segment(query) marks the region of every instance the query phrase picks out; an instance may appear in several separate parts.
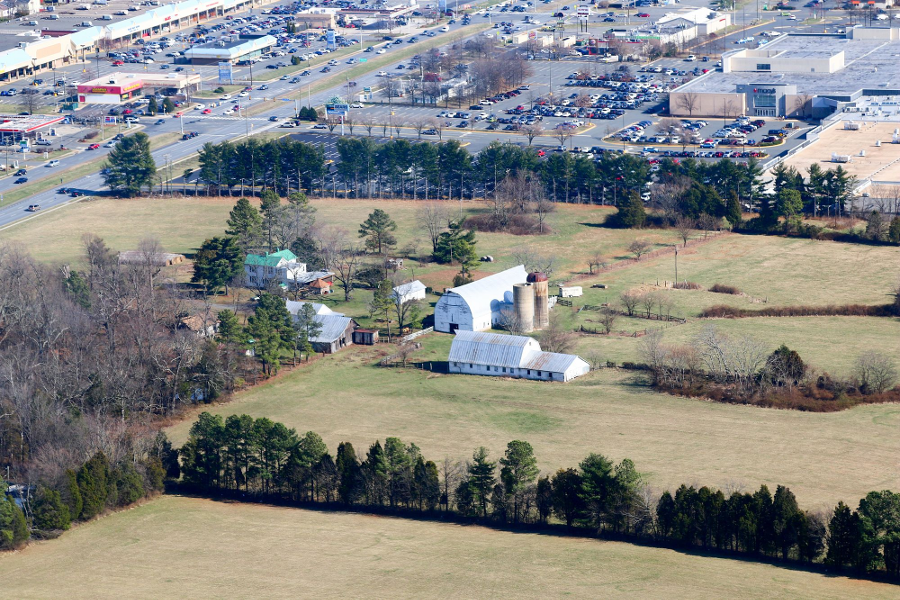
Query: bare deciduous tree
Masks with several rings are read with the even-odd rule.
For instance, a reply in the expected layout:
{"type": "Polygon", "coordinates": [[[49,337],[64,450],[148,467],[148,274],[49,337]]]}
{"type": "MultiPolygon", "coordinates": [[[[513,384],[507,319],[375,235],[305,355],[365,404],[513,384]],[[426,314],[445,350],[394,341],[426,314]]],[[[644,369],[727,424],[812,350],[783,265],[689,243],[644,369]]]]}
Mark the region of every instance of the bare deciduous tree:
{"type": "Polygon", "coordinates": [[[575,332],[565,327],[558,312],[553,312],[550,316],[548,326],[539,332],[538,336],[538,340],[543,350],[548,352],[563,353],[573,353],[577,340],[577,336],[575,332]]]}
{"type": "Polygon", "coordinates": [[[674,227],[683,241],[683,245],[686,246],[689,239],[696,226],[696,223],[694,219],[684,216],[679,216],[674,223],[674,227]]]}
{"type": "Polygon", "coordinates": [[[864,393],[868,394],[884,392],[896,382],[898,374],[894,360],[889,356],[873,351],[867,351],[860,355],[855,362],[853,374],[858,387],[864,393]]]}
{"type": "Polygon", "coordinates": [[[634,254],[636,259],[640,260],[642,256],[648,252],[651,247],[651,243],[645,240],[641,239],[636,239],[629,244],[628,248],[628,252],[634,254]]]}
{"type": "Polygon", "coordinates": [[[588,259],[589,273],[592,274],[606,267],[607,262],[603,254],[599,251],[594,251],[588,259]]]}
{"type": "Polygon", "coordinates": [[[528,139],[528,145],[531,146],[535,138],[542,136],[545,132],[543,125],[539,121],[534,123],[525,125],[519,128],[519,132],[528,139]]]}

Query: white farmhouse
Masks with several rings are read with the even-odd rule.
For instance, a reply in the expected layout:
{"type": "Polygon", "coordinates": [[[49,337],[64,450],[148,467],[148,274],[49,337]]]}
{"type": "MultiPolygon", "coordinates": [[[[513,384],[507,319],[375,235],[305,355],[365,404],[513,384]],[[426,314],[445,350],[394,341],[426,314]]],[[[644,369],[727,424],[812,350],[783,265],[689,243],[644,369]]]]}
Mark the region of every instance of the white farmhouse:
{"type": "Polygon", "coordinates": [[[448,289],[441,297],[435,306],[435,331],[451,333],[459,331],[479,331],[489,329],[503,318],[502,307],[511,303],[513,284],[526,283],[527,273],[524,266],[520,265],[462,286],[448,289]]]}
{"type": "Polygon", "coordinates": [[[412,300],[424,300],[426,296],[426,286],[418,279],[413,281],[399,285],[393,288],[393,293],[394,301],[403,304],[412,300]]]}
{"type": "Polygon", "coordinates": [[[272,280],[284,287],[300,287],[309,286],[315,288],[317,280],[327,283],[329,290],[333,273],[326,271],[307,272],[306,263],[298,261],[296,256],[289,249],[262,255],[248,254],[245,260],[245,286],[264,290],[272,280]]]}
{"type": "Polygon", "coordinates": [[[590,368],[588,363],[576,355],[542,352],[539,343],[530,337],[458,330],[452,343],[449,358],[449,373],[477,375],[503,376],[536,380],[557,381],[565,382],[589,372],[590,368]]]}

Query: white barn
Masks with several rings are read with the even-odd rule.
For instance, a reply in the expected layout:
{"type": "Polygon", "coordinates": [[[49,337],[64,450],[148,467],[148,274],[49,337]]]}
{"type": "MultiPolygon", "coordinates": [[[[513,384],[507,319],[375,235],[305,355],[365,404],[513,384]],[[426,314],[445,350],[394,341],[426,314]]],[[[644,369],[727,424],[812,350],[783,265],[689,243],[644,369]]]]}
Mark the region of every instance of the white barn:
{"type": "Polygon", "coordinates": [[[435,307],[435,322],[434,329],[441,332],[452,333],[458,331],[480,331],[489,329],[502,318],[503,304],[511,302],[513,284],[526,283],[527,273],[524,266],[520,265],[462,286],[448,289],[441,297],[435,307]]]}
{"type": "Polygon", "coordinates": [[[450,373],[477,375],[500,376],[538,380],[566,382],[591,371],[589,364],[578,356],[541,351],[539,343],[530,337],[458,330],[452,344],[448,360],[450,373]]]}
{"type": "Polygon", "coordinates": [[[412,300],[424,300],[426,296],[426,286],[418,279],[413,281],[399,285],[393,288],[393,293],[394,301],[402,304],[412,300]]]}

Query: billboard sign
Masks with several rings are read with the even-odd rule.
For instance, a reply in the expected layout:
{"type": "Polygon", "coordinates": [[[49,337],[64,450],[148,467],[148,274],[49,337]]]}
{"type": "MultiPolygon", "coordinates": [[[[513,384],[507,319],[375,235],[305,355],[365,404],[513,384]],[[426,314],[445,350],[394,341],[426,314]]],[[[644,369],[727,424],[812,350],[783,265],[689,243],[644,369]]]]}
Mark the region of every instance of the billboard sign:
{"type": "Polygon", "coordinates": [[[336,50],[336,35],[335,30],[329,29],[326,33],[326,42],[328,50],[336,50]]]}
{"type": "Polygon", "coordinates": [[[590,14],[590,6],[578,6],[576,14],[579,19],[587,19],[590,14]]]}
{"type": "Polygon", "coordinates": [[[218,83],[223,84],[233,85],[233,71],[231,62],[218,62],[218,83]]]}
{"type": "Polygon", "coordinates": [[[331,104],[326,104],[326,116],[348,116],[350,108],[348,103],[333,103],[331,104]]]}
{"type": "Polygon", "coordinates": [[[105,116],[105,120],[104,118],[106,124],[116,124],[117,120],[117,116],[105,116]]]}

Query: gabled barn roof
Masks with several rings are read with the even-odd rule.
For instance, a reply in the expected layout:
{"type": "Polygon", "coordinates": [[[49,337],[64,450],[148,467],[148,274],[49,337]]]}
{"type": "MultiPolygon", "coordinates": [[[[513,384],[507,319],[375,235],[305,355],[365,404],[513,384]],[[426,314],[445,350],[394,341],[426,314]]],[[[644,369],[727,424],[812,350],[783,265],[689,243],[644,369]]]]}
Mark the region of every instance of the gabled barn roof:
{"type": "Polygon", "coordinates": [[[517,266],[462,286],[451,288],[447,291],[458,294],[468,304],[470,309],[475,310],[479,308],[490,310],[491,302],[495,300],[502,301],[505,292],[512,290],[514,284],[526,282],[527,273],[523,265],[517,266]]]}
{"type": "Polygon", "coordinates": [[[519,368],[534,355],[540,352],[540,345],[533,339],[526,336],[518,336],[481,332],[477,332],[458,330],[452,343],[448,361],[515,368],[519,368]]]}

